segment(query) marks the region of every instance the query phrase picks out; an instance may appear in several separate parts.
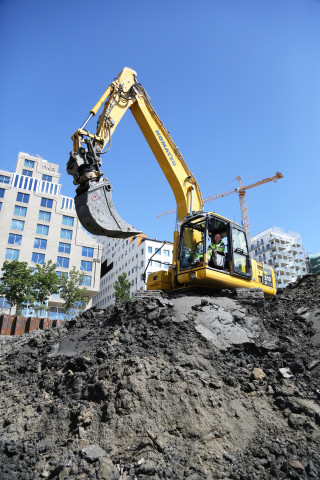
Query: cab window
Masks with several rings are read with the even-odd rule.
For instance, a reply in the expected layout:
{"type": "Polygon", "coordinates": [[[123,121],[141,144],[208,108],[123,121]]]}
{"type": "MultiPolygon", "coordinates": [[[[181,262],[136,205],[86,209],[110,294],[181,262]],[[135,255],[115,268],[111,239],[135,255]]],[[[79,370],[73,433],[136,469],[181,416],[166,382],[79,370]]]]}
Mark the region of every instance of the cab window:
{"type": "Polygon", "coordinates": [[[191,222],[183,228],[181,244],[180,245],[180,270],[186,269],[193,268],[202,264],[203,260],[204,250],[204,242],[205,220],[200,220],[198,219],[193,222],[191,222]]]}
{"type": "Polygon", "coordinates": [[[245,233],[237,228],[233,227],[232,230],[232,237],[233,259],[233,271],[241,275],[247,276],[251,276],[251,268],[246,238],[245,233]]]}

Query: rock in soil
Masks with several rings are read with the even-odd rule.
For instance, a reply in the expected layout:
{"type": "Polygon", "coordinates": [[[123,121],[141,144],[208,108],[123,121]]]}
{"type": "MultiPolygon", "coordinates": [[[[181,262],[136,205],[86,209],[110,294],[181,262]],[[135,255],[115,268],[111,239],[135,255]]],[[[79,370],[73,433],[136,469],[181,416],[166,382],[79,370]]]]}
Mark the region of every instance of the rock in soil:
{"type": "Polygon", "coordinates": [[[0,439],[0,476],[1,480],[82,479],[89,480],[132,479],[213,480],[320,479],[320,353],[320,275],[307,275],[277,294],[275,298],[263,301],[258,297],[225,292],[219,295],[197,294],[169,296],[161,293],[138,296],[128,303],[99,310],[92,308],[76,319],[53,331],[37,331],[12,338],[0,337],[1,424],[0,439]],[[289,377],[283,375],[284,370],[291,372],[289,377]]]}

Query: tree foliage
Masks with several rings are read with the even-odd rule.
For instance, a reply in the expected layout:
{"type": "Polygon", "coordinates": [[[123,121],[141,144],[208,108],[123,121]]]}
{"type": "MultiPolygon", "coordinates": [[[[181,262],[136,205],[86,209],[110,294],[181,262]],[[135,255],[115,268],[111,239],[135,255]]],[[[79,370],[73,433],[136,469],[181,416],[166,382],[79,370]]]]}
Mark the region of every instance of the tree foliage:
{"type": "Polygon", "coordinates": [[[126,302],[130,300],[130,289],[131,285],[129,280],[127,278],[126,272],[118,276],[118,280],[116,281],[114,285],[115,293],[115,298],[116,302],[122,303],[126,302]]]}
{"type": "Polygon", "coordinates": [[[67,313],[70,314],[71,309],[73,309],[79,306],[79,304],[85,304],[88,299],[88,292],[86,288],[80,286],[81,282],[83,281],[84,275],[78,271],[74,268],[66,275],[61,275],[60,292],[60,297],[65,301],[64,306],[67,313]]]}
{"type": "Polygon", "coordinates": [[[60,276],[55,272],[56,264],[50,260],[41,265],[38,264],[37,267],[32,276],[32,294],[34,301],[38,304],[40,309],[44,309],[47,301],[51,295],[59,292],[61,281],[60,276]]]}
{"type": "Polygon", "coordinates": [[[2,268],[2,274],[0,288],[0,294],[6,297],[11,306],[16,306],[17,312],[19,315],[23,307],[29,303],[33,303],[34,299],[32,289],[32,279],[33,277],[31,268],[28,266],[27,262],[20,262],[16,260],[11,261],[5,261],[2,268]]]}
{"type": "Polygon", "coordinates": [[[5,261],[3,265],[0,286],[0,295],[5,296],[11,307],[16,306],[18,315],[27,305],[37,311],[46,309],[46,303],[50,296],[60,292],[60,296],[64,301],[64,308],[68,314],[70,310],[86,304],[88,299],[88,293],[86,288],[79,286],[85,276],[74,268],[67,274],[60,276],[55,272],[56,264],[50,260],[41,265],[38,264],[35,270],[28,266],[27,262],[14,261],[5,261]]]}

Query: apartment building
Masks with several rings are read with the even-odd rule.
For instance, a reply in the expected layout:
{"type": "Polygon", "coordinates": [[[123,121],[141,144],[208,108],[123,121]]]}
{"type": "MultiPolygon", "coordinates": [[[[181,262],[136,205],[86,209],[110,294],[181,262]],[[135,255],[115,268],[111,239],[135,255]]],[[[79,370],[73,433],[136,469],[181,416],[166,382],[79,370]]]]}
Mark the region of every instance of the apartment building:
{"type": "Polygon", "coordinates": [[[313,274],[319,272],[320,272],[320,252],[315,254],[309,253],[308,252],[307,259],[308,272],[313,274]]]}
{"type": "Polygon", "coordinates": [[[93,304],[103,309],[107,306],[115,303],[115,297],[114,284],[120,274],[126,273],[127,277],[131,284],[131,297],[138,290],[145,290],[146,286],[144,280],[151,273],[164,269],[168,270],[172,260],[173,243],[163,242],[156,239],[150,239],[144,233],[127,239],[116,239],[104,237],[96,237],[99,243],[103,244],[102,265],[101,269],[100,292],[93,299],[93,304]]]}
{"type": "MultiPolygon", "coordinates": [[[[50,260],[57,264],[57,274],[67,274],[74,267],[85,275],[83,283],[86,287],[90,298],[98,292],[99,286],[102,246],[89,234],[83,229],[76,215],[73,198],[62,196],[61,191],[60,176],[57,164],[51,163],[39,157],[20,152],[17,161],[14,172],[0,170],[0,269],[5,260],[17,260],[26,262],[32,267],[50,260]]],[[[63,318],[63,301],[58,294],[49,298],[50,318],[63,318]]],[[[0,301],[0,313],[7,313],[9,306],[3,297],[0,301]]]]}
{"type": "Polygon", "coordinates": [[[307,273],[307,269],[305,255],[300,233],[290,231],[286,232],[281,228],[273,226],[252,237],[250,249],[251,256],[256,259],[272,266],[274,270],[278,288],[283,288],[288,284],[307,273]]]}

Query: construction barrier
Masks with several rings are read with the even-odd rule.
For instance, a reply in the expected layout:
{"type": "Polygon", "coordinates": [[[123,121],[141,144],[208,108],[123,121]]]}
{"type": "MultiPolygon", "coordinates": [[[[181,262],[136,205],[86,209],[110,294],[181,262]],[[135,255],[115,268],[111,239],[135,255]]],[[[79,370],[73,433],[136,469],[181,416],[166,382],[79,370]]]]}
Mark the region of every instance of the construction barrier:
{"type": "Polygon", "coordinates": [[[45,318],[40,319],[33,317],[11,316],[2,314],[0,317],[0,335],[19,335],[23,333],[28,333],[36,329],[50,330],[59,326],[65,322],[61,320],[52,320],[45,318]]]}

